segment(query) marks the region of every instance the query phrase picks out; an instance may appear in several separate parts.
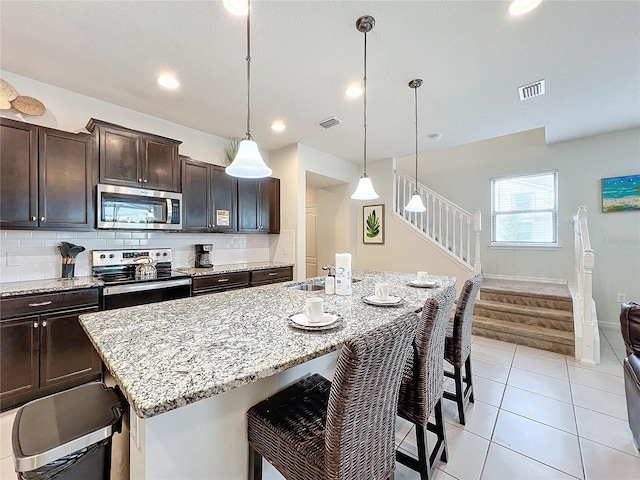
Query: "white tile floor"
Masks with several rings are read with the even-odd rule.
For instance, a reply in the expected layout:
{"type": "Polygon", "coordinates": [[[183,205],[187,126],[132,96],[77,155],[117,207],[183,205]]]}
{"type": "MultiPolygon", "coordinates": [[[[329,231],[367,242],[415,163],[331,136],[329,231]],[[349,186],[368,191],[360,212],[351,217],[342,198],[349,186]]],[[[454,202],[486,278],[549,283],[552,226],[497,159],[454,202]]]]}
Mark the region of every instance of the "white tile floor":
{"type": "MultiPolygon", "coordinates": [[[[444,411],[448,440],[449,462],[439,464],[436,480],[462,480],[483,479],[508,480],[533,479],[640,480],[640,453],[634,446],[627,420],[622,363],[624,347],[618,326],[606,325],[601,330],[601,364],[596,366],[582,365],[571,357],[507,343],[476,337],[472,347],[472,363],[474,371],[475,403],[468,406],[466,426],[457,423],[457,411],[454,402],[444,401],[444,411]]],[[[14,479],[10,442],[10,431],[15,411],[0,413],[0,479],[14,479]]],[[[415,454],[415,436],[410,424],[398,419],[397,440],[401,449],[415,454]]],[[[398,464],[395,480],[411,480],[420,477],[414,472],[398,464]]],[[[271,480],[283,478],[272,467],[265,465],[264,479],[271,480]]]]}

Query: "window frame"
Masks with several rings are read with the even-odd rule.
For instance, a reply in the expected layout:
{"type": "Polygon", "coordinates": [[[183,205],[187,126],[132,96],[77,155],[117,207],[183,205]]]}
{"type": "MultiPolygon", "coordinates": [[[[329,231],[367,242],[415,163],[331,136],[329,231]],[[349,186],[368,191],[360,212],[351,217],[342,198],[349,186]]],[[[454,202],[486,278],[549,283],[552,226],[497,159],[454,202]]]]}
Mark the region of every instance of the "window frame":
{"type": "Polygon", "coordinates": [[[558,194],[558,170],[551,170],[534,173],[513,175],[508,175],[491,178],[491,230],[490,247],[514,247],[531,248],[529,247],[555,248],[559,248],[558,231],[558,211],[559,207],[558,194]],[[528,177],[537,177],[553,175],[554,191],[554,207],[542,209],[516,209],[505,211],[496,212],[495,207],[495,187],[497,182],[507,179],[525,179],[528,177]],[[552,213],[552,241],[548,242],[518,241],[496,241],[496,218],[501,215],[515,215],[525,213],[552,213]]]}

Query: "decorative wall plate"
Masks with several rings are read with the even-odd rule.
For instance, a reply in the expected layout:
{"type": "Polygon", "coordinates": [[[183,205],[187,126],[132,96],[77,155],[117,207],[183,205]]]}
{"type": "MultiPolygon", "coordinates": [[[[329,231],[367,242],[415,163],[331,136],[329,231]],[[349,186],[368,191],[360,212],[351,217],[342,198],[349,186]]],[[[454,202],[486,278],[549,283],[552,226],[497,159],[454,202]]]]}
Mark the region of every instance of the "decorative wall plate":
{"type": "Polygon", "coordinates": [[[0,78],[0,101],[1,99],[4,106],[4,101],[10,102],[16,99],[18,95],[16,90],[11,84],[4,80],[0,78]]]}
{"type": "Polygon", "coordinates": [[[32,116],[39,116],[43,115],[46,111],[45,105],[38,100],[32,97],[24,96],[19,96],[11,102],[13,108],[24,114],[32,116]]]}

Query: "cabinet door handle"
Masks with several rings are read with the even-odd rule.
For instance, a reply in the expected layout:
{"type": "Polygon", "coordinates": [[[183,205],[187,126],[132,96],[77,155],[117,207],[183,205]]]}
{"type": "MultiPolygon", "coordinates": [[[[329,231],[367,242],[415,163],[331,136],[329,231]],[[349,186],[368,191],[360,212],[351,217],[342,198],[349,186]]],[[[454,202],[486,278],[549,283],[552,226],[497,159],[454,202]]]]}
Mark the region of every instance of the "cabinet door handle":
{"type": "Polygon", "coordinates": [[[33,324],[33,328],[38,328],[38,322],[34,322],[33,324]]]}
{"type": "Polygon", "coordinates": [[[47,321],[43,321],[42,324],[43,327],[46,327],[47,325],[47,321]]]}
{"type": "Polygon", "coordinates": [[[144,182],[143,181],[142,178],[139,178],[138,181],[140,183],[144,182]]]}
{"type": "Polygon", "coordinates": [[[229,278],[223,278],[225,279],[220,279],[216,280],[220,283],[223,282],[228,282],[229,280],[229,278]]]}
{"type": "Polygon", "coordinates": [[[44,222],[45,221],[45,217],[43,215],[40,219],[41,222],[44,222]]]}
{"type": "Polygon", "coordinates": [[[29,307],[35,307],[49,305],[53,302],[51,301],[47,301],[43,302],[35,303],[28,304],[29,307]]]}
{"type": "Polygon", "coordinates": [[[36,216],[32,216],[31,219],[32,223],[33,222],[37,221],[37,217],[36,216]]]}
{"type": "Polygon", "coordinates": [[[145,179],[144,178],[143,183],[147,183],[148,181],[149,180],[145,179]]]}
{"type": "Polygon", "coordinates": [[[276,276],[277,274],[276,272],[272,272],[272,273],[267,274],[270,276],[276,276]]]}

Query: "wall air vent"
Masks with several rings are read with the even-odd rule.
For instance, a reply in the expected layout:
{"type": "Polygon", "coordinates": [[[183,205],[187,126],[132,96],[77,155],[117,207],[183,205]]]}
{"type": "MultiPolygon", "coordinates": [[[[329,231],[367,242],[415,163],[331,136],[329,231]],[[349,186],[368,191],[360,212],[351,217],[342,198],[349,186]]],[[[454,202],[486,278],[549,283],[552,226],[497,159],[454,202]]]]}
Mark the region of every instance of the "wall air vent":
{"type": "Polygon", "coordinates": [[[545,80],[541,80],[536,82],[526,85],[519,87],[518,91],[519,91],[520,100],[523,100],[545,94],[545,80]]]}
{"type": "Polygon", "coordinates": [[[336,117],[330,117],[318,123],[322,128],[328,129],[338,125],[342,123],[342,120],[341,120],[336,117]]]}

